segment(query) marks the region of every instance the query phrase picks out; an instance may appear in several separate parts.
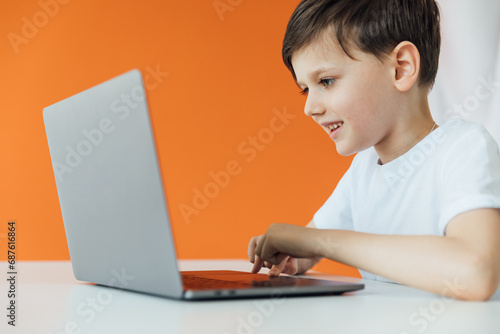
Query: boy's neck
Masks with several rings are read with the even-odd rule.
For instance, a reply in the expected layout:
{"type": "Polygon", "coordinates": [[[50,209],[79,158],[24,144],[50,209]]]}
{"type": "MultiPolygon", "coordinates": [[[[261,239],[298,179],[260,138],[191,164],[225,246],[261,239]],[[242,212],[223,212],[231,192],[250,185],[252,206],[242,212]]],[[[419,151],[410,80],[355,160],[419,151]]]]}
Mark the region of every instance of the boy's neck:
{"type": "Polygon", "coordinates": [[[380,159],[379,163],[386,164],[398,158],[406,153],[418,143],[431,133],[437,126],[431,115],[426,94],[423,94],[411,103],[406,104],[409,108],[398,110],[398,116],[394,121],[392,126],[384,138],[377,144],[374,147],[380,159]]]}

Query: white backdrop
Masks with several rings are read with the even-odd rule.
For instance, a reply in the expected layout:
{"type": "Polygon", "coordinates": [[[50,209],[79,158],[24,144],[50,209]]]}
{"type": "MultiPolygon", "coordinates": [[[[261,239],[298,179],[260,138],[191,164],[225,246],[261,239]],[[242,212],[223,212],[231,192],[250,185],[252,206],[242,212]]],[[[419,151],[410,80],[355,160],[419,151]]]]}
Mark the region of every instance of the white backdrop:
{"type": "Polygon", "coordinates": [[[449,119],[458,117],[468,120],[482,123],[495,138],[500,146],[500,0],[438,0],[441,8],[442,20],[442,44],[440,66],[435,85],[429,97],[430,107],[435,120],[440,124],[449,119]]]}

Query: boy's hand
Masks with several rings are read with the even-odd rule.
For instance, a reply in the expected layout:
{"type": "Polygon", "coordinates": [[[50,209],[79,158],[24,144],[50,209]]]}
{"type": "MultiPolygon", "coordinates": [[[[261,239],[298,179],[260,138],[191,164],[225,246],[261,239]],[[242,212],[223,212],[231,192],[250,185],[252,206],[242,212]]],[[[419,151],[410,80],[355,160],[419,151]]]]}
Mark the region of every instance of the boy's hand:
{"type": "Polygon", "coordinates": [[[293,275],[297,274],[298,270],[298,266],[297,259],[290,257],[286,257],[279,265],[274,265],[266,261],[263,261],[255,255],[255,251],[258,241],[264,236],[256,236],[251,239],[249,244],[248,253],[249,259],[251,263],[255,263],[251,273],[257,273],[264,266],[270,269],[269,276],[278,276],[282,273],[284,274],[293,275]],[[258,264],[255,264],[256,260],[258,261],[258,264]]]}
{"type": "Polygon", "coordinates": [[[252,273],[256,273],[264,266],[270,268],[269,276],[276,276],[282,273],[293,275],[299,271],[297,259],[302,258],[314,259],[314,263],[317,262],[319,254],[316,254],[316,235],[317,229],[286,224],[272,224],[269,228],[265,235],[252,238],[249,244],[248,254],[250,262],[254,263],[252,273]]]}

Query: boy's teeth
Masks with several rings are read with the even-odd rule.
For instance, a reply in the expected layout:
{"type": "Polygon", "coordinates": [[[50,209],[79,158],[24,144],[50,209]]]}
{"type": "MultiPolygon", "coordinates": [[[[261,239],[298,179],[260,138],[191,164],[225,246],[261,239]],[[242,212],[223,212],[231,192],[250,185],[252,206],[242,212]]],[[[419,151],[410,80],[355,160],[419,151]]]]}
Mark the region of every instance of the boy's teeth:
{"type": "Polygon", "coordinates": [[[343,124],[341,121],[340,123],[334,124],[333,125],[329,125],[329,129],[332,130],[336,129],[343,125],[343,124]]]}

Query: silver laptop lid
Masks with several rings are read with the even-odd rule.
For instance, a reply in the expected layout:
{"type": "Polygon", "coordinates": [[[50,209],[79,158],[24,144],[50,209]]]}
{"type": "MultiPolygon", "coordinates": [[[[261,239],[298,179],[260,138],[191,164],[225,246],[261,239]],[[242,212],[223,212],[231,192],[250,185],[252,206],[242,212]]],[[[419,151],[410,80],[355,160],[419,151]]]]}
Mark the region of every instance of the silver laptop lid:
{"type": "Polygon", "coordinates": [[[143,81],[139,70],[133,70],[45,108],[43,112],[45,125],[60,204],[75,277],[80,280],[181,299],[182,287],[161,178],[150,121],[143,81]]]}

